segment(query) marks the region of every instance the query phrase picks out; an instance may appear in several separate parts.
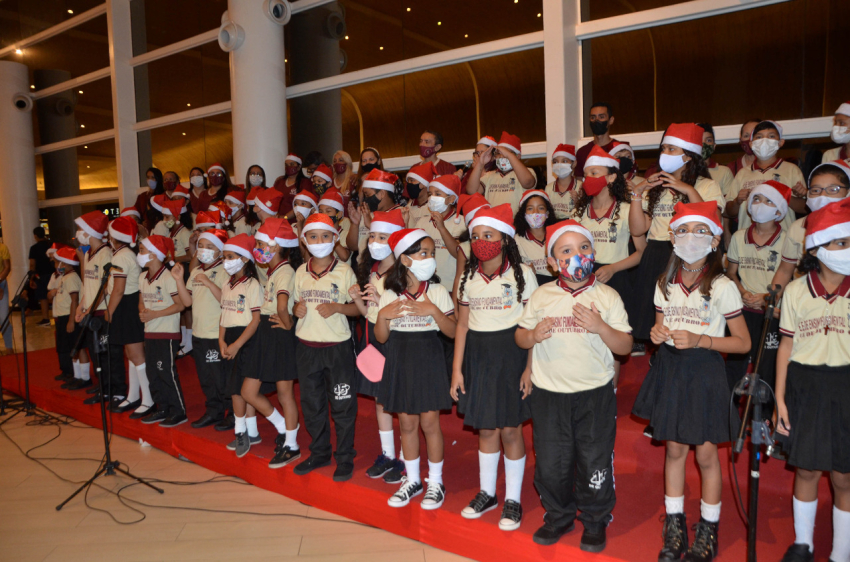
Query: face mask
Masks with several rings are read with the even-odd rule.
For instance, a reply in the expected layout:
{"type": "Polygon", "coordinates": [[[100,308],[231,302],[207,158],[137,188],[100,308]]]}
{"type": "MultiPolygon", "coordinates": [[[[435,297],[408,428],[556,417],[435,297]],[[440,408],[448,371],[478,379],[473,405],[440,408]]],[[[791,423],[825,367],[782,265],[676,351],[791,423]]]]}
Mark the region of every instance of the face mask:
{"type": "Polygon", "coordinates": [[[756,157],[762,160],[767,160],[772,158],[779,150],[779,140],[766,138],[761,138],[752,142],[751,145],[752,150],[756,157]]]}
{"type": "Polygon", "coordinates": [[[320,184],[315,184],[314,183],[313,188],[315,192],[319,197],[321,200],[322,195],[326,192],[329,186],[329,183],[318,183],[320,184]]]}
{"type": "Polygon", "coordinates": [[[602,191],[603,188],[607,187],[608,183],[606,176],[600,176],[596,177],[586,177],[584,183],[582,184],[582,188],[589,197],[593,197],[602,191]]]}
{"type": "Polygon", "coordinates": [[[428,258],[421,260],[412,260],[412,264],[408,268],[419,281],[427,281],[431,279],[436,271],[437,264],[435,258],[428,258]]]}
{"type": "Polygon", "coordinates": [[[421,157],[427,159],[434,155],[436,151],[434,147],[424,146],[419,146],[419,152],[421,157]]]}
{"type": "Polygon", "coordinates": [[[634,165],[634,161],[628,157],[621,157],[618,159],[619,163],[619,170],[621,174],[625,175],[629,173],[632,169],[634,165]]]}
{"type": "Polygon", "coordinates": [[[680,238],[675,236],[674,249],[675,254],[687,264],[693,264],[711,253],[713,237],[708,235],[698,239],[693,233],[688,233],[680,238]]]}
{"type": "Polygon", "coordinates": [[[608,121],[591,121],[590,126],[591,130],[594,135],[599,136],[605,134],[608,130],[608,121]]]}
{"type": "Polygon", "coordinates": [[[230,260],[224,260],[223,264],[226,272],[230,275],[234,275],[238,272],[243,268],[244,264],[241,259],[238,258],[230,260]]]}
{"type": "Polygon", "coordinates": [[[845,144],[850,143],[850,127],[844,126],[840,126],[836,125],[832,127],[831,134],[831,138],[835,143],[840,144],[845,144]]]}
{"type": "Polygon", "coordinates": [[[285,175],[288,176],[293,176],[297,174],[299,170],[299,166],[286,166],[285,169],[285,175]]]}
{"type": "Polygon", "coordinates": [[[302,170],[301,170],[304,177],[311,178],[312,176],[312,172],[311,172],[306,168],[302,168],[302,170]]]}
{"type": "Polygon", "coordinates": [[[407,182],[406,186],[408,195],[412,199],[416,200],[419,196],[423,187],[419,184],[415,184],[411,182],[407,182]]]}
{"type": "Polygon", "coordinates": [[[90,235],[87,234],[82,231],[78,231],[76,234],[76,238],[79,243],[81,246],[85,246],[89,244],[90,239],[90,235]]]}
{"type": "Polygon", "coordinates": [[[204,264],[209,264],[215,261],[216,255],[216,251],[211,249],[205,249],[201,248],[197,250],[197,255],[200,262],[204,264]]]}
{"type": "Polygon", "coordinates": [[[337,163],[333,165],[334,172],[339,175],[344,174],[347,170],[348,167],[347,164],[343,162],[344,163],[337,163]]]}
{"type": "Polygon", "coordinates": [[[174,191],[177,185],[177,181],[165,181],[164,184],[164,189],[167,191],[174,191]]]}
{"type": "Polygon", "coordinates": [[[325,243],[308,244],[307,247],[310,253],[315,257],[320,259],[326,257],[331,254],[335,245],[334,241],[333,242],[325,243]]]}
{"type": "Polygon", "coordinates": [[[506,173],[512,169],[510,162],[507,158],[498,158],[496,161],[496,166],[502,173],[506,173]]]}
{"type": "Polygon", "coordinates": [[[56,268],[57,273],[60,275],[64,274],[66,270],[64,266],[60,266],[56,268]]]}
{"type": "Polygon", "coordinates": [[[157,185],[157,183],[155,179],[149,179],[147,180],[147,184],[151,190],[156,189],[157,185]]]}
{"type": "Polygon", "coordinates": [[[136,257],[136,261],[140,268],[144,269],[151,260],[150,254],[138,254],[136,257]]]}
{"type": "Polygon", "coordinates": [[[380,203],[380,201],[376,193],[372,195],[364,198],[364,201],[372,212],[377,211],[380,203]]]}
{"type": "Polygon", "coordinates": [[[173,218],[169,219],[163,220],[166,227],[170,229],[174,227],[176,223],[174,219],[173,218]]]}
{"type": "Polygon", "coordinates": [[[190,178],[190,182],[193,187],[198,188],[203,186],[204,184],[204,178],[201,176],[194,176],[190,178]]]}
{"type": "Polygon", "coordinates": [[[525,214],[526,221],[530,228],[534,229],[538,229],[544,226],[545,222],[548,218],[548,213],[535,213],[531,214],[525,214]]]}
{"type": "Polygon", "coordinates": [[[772,207],[763,203],[754,203],[748,209],[753,221],[757,223],[766,223],[778,220],[777,211],[776,207],[772,207]]]}
{"type": "Polygon", "coordinates": [[[268,246],[265,249],[255,248],[251,251],[255,259],[255,260],[261,264],[266,264],[270,262],[273,258],[276,252],[272,247],[268,246]]]}
{"type": "Polygon", "coordinates": [[[370,254],[374,260],[381,261],[389,256],[392,252],[390,246],[387,244],[375,242],[370,244],[369,242],[368,247],[370,254]]]}
{"type": "Polygon", "coordinates": [[[367,172],[367,174],[378,167],[377,163],[367,163],[369,164],[365,164],[361,165],[361,167],[366,174],[367,172]]]}
{"type": "Polygon", "coordinates": [[[446,204],[446,198],[437,196],[429,196],[428,206],[429,210],[440,213],[444,213],[448,208],[446,204]]]}
{"type": "Polygon", "coordinates": [[[807,207],[813,212],[821,209],[829,204],[842,200],[840,199],[833,198],[823,195],[815,197],[808,198],[806,204],[807,207]]]}
{"type": "Polygon", "coordinates": [[[841,275],[850,275],[850,248],[841,250],[828,250],[821,246],[816,252],[816,256],[820,262],[832,271],[841,275]]]}
{"type": "Polygon", "coordinates": [[[249,182],[251,186],[258,186],[262,184],[264,180],[263,176],[259,174],[251,174],[249,177],[249,182]]]}
{"type": "Polygon", "coordinates": [[[224,182],[224,176],[220,175],[214,175],[209,178],[209,182],[211,186],[217,187],[221,186],[224,182]]]}
{"type": "Polygon", "coordinates": [[[559,178],[564,178],[569,177],[572,172],[572,165],[568,163],[557,163],[552,165],[553,173],[559,178]]]}
{"type": "Polygon", "coordinates": [[[577,254],[566,260],[558,259],[559,268],[561,276],[566,280],[572,282],[583,282],[592,275],[595,258],[595,254],[577,254]]]}
{"type": "Polygon", "coordinates": [[[479,239],[472,241],[471,245],[472,251],[475,256],[479,261],[484,262],[491,260],[501,254],[502,248],[502,241],[491,241],[479,239]]]}
{"type": "Polygon", "coordinates": [[[663,171],[671,174],[682,168],[685,164],[684,158],[684,154],[680,155],[676,155],[662,154],[659,158],[659,165],[663,171]]]}
{"type": "Polygon", "coordinates": [[[712,156],[716,149],[716,145],[703,144],[701,153],[704,160],[708,160],[712,156]]]}
{"type": "Polygon", "coordinates": [[[294,206],[295,211],[301,215],[306,219],[310,214],[312,211],[312,207],[294,206]]]}

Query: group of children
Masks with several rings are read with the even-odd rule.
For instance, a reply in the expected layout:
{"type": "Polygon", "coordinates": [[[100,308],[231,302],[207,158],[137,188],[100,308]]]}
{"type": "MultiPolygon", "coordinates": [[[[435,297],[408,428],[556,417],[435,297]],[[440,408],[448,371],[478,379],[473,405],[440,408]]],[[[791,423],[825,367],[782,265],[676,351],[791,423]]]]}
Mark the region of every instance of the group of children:
{"type": "MultiPolygon", "coordinates": [[[[107,320],[99,343],[88,333],[88,354],[97,356],[111,410],[170,428],[188,421],[176,360],[181,344],[181,313],[191,308],[191,351],[206,400],[205,414],[191,425],[236,432],[228,448],[241,458],[258,442],[257,411],[277,430],[271,469],[299,460],[299,407],[311,439],[310,455],[293,469],[300,476],[336,461],[335,482],[352,478],[358,395],[374,397],[382,452],[365,474],[400,486],[387,503],[399,509],[421,494],[422,509],[439,509],[445,498],[440,414],[456,404],[465,424],[479,433],[480,490],[461,513],[471,520],[500,505],[497,478],[501,449],[504,453],[505,486],[499,528],[517,530],[522,520],[521,490],[527,453],[521,426],[531,419],[536,460],[534,484],[545,510],[544,524],[533,535],[537,544],[553,544],[582,521],[581,549],[602,552],[615,501],[613,455],[616,430],[616,389],[620,360],[631,353],[635,337],[649,340],[658,348],[633,408],[654,439],[666,442],[663,546],[658,560],[708,561],[717,555],[722,477],[717,445],[729,442],[741,421],[729,412],[732,384],[743,376],[760,338],[768,283],[780,283],[784,291],[774,356],[763,377],[775,386],[778,432],[788,435],[789,463],[797,469],[794,493],[795,541],[783,561],[812,560],[812,534],[820,471],[830,471],[835,492],[833,561],[850,559],[850,457],[845,446],[850,430],[850,339],[850,166],[841,161],[822,164],[808,177],[808,215],[785,228],[792,188],[772,178],[751,184],[740,207],[753,223],[735,233],[724,257],[725,197],[702,158],[703,129],[695,124],[672,124],[661,141],[660,171],[644,179],[629,173],[631,148],[621,142],[608,152],[595,145],[585,163],[583,183],[571,179],[575,148],[561,144],[552,156],[557,179],[544,189],[534,189],[519,158],[519,139],[505,133],[500,144],[487,136],[478,143],[482,154],[464,190],[457,175],[437,176],[432,165],[415,166],[404,178],[411,205],[399,205],[397,176],[376,168],[363,178],[359,205],[345,205],[336,188],[294,196],[294,223],[278,216],[281,195],[273,190],[228,193],[225,201],[181,225],[186,212],[181,199],[157,201],[164,215],[162,233],[139,237],[139,217],[129,210],[111,222],[99,211],[77,218],[79,250],[61,247],[52,254],[57,266],[54,301],[59,359],[71,389],[90,386],[88,369],[66,355],[78,324],[87,313],[107,320]],[[700,518],[690,543],[684,510],[684,484],[688,453],[693,445],[702,479],[700,518]],[[420,429],[425,438],[428,478],[421,476],[420,429]],[[253,228],[241,222],[252,201],[259,220],[253,228]],[[398,416],[402,445],[396,453],[392,415],[398,416]],[[106,297],[95,300],[109,262],[106,297]],[[331,420],[336,434],[336,450],[331,449],[331,420]],[[280,409],[265,396],[276,391],[280,409]]],[[[765,122],[766,138],[782,131],[774,122],[765,122]]]]}

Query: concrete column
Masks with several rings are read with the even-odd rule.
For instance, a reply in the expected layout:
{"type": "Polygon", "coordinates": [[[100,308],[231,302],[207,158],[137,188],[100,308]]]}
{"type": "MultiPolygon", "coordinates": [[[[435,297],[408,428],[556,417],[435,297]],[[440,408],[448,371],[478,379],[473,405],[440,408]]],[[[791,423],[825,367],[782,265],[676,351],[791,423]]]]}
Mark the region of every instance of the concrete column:
{"type": "Polygon", "coordinates": [[[13,291],[27,271],[29,247],[34,243],[32,231],[38,224],[39,218],[32,117],[31,112],[32,104],[28,97],[29,87],[27,67],[21,63],[0,61],[0,132],[0,168],[4,175],[4,185],[0,192],[0,215],[4,242],[11,252],[12,268],[9,278],[9,290],[13,291]]]}
{"type": "Polygon", "coordinates": [[[284,28],[271,20],[263,13],[263,2],[255,0],[228,0],[228,19],[244,30],[244,42],[230,53],[230,65],[234,169],[229,171],[236,178],[244,177],[249,166],[257,164],[263,167],[269,182],[284,174],[284,160],[288,153],[287,138],[285,79],[284,28]]]}

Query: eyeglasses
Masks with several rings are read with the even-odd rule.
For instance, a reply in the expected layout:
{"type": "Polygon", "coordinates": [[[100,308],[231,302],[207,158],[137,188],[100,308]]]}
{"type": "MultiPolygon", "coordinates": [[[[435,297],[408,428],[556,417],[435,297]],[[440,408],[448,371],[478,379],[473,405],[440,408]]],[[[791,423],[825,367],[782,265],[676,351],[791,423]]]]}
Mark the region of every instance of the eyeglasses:
{"type": "Polygon", "coordinates": [[[819,187],[813,187],[808,190],[809,195],[813,196],[817,196],[823,193],[830,195],[834,195],[838,194],[843,187],[839,185],[830,185],[823,188],[819,187]]]}
{"type": "Polygon", "coordinates": [[[695,231],[691,232],[684,228],[679,228],[674,231],[674,236],[677,238],[682,238],[688,234],[693,234],[696,239],[701,239],[707,236],[713,236],[708,229],[700,228],[695,231]]]}

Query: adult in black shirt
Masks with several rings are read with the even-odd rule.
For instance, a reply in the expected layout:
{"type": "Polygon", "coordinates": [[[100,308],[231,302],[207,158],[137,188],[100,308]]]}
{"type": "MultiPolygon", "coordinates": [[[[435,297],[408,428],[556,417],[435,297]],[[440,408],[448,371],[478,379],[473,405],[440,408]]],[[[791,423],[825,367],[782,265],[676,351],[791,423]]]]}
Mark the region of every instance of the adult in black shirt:
{"type": "Polygon", "coordinates": [[[52,243],[46,238],[44,229],[41,227],[36,227],[33,231],[35,242],[30,248],[29,253],[29,270],[37,272],[37,277],[31,279],[30,286],[34,291],[34,298],[39,301],[42,315],[42,320],[37,323],[40,326],[50,327],[50,322],[48,310],[47,289],[48,284],[54,272],[54,267],[52,262],[47,255],[47,250],[51,248],[52,243]]]}

